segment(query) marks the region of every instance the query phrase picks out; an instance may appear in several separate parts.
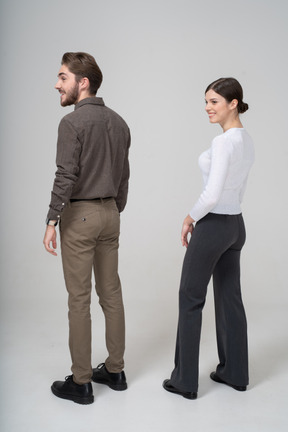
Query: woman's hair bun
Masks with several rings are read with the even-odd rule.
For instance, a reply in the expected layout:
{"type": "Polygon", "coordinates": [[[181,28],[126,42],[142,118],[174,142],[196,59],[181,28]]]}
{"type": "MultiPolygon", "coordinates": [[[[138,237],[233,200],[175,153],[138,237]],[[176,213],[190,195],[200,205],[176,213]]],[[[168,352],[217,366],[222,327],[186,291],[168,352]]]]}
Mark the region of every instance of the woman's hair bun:
{"type": "Polygon", "coordinates": [[[238,103],[238,111],[239,113],[243,113],[247,111],[249,109],[249,105],[246,103],[242,101],[238,103]]]}

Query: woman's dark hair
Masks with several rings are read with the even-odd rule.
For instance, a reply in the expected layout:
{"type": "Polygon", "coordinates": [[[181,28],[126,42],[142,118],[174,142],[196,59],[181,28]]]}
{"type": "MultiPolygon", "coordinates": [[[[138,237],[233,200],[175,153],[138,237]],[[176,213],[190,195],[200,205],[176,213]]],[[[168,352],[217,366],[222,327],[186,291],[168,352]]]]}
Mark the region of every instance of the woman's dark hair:
{"type": "Polygon", "coordinates": [[[61,64],[65,64],[68,68],[75,76],[76,81],[78,82],[85,77],[89,79],[90,86],[89,91],[91,95],[95,95],[100,86],[102,82],[103,77],[102,73],[93,56],[89,54],[82,52],[68,52],[63,55],[61,64]]]}
{"type": "Polygon", "coordinates": [[[222,78],[218,79],[210,84],[207,88],[205,94],[210,90],[214,90],[217,93],[223,97],[230,103],[233,99],[238,99],[238,106],[237,104],[238,113],[243,113],[248,110],[249,107],[247,103],[243,102],[243,90],[239,82],[234,78],[222,78]]]}

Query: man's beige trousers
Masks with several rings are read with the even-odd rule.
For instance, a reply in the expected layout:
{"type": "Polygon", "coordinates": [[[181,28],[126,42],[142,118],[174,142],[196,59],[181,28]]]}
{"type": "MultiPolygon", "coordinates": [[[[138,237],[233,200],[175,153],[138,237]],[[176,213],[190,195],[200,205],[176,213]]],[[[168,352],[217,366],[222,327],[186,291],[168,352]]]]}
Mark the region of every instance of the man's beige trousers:
{"type": "Polygon", "coordinates": [[[120,228],[120,216],[114,199],[99,200],[79,201],[69,203],[63,213],[60,224],[61,246],[63,269],[66,286],[69,296],[68,304],[69,308],[69,345],[72,362],[72,371],[74,381],[79,384],[90,382],[92,374],[91,355],[91,318],[90,311],[92,270],[94,270],[96,285],[96,291],[105,317],[106,333],[106,344],[108,352],[108,358],[104,362],[109,372],[120,372],[124,369],[125,329],[124,312],[120,279],[118,275],[118,252],[120,228]]]}

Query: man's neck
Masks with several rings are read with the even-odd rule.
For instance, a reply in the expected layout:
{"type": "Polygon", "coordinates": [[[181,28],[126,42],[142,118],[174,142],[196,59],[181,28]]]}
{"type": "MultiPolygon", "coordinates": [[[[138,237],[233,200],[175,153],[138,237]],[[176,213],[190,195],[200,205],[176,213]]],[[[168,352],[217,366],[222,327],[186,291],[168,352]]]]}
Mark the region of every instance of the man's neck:
{"type": "Polygon", "coordinates": [[[84,92],[80,94],[79,97],[76,102],[75,105],[80,102],[80,101],[89,97],[93,97],[95,96],[87,92],[84,92]]]}

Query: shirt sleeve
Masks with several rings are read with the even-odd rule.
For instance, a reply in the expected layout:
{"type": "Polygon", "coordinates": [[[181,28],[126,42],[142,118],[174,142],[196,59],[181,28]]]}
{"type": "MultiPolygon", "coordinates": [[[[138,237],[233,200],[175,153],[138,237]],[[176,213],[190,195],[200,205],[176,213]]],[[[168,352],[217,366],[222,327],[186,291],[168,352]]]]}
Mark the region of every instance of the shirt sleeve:
{"type": "Polygon", "coordinates": [[[57,150],[56,161],[57,169],[51,195],[50,208],[48,212],[47,218],[53,220],[59,220],[61,216],[61,213],[71,196],[73,188],[78,177],[79,167],[79,159],[81,151],[81,145],[78,138],[77,133],[72,124],[64,117],[59,124],[58,133],[57,150]]]}
{"type": "Polygon", "coordinates": [[[125,207],[127,202],[128,190],[128,186],[130,174],[129,159],[128,159],[131,142],[130,131],[129,133],[128,140],[125,155],[123,167],[122,175],[117,195],[115,199],[118,210],[121,212],[123,211],[125,207]]]}
{"type": "Polygon", "coordinates": [[[212,141],[211,152],[211,164],[207,182],[202,193],[190,212],[190,215],[196,222],[200,220],[214,208],[220,199],[228,173],[230,162],[230,155],[229,146],[226,140],[221,137],[217,137],[212,141]]]}

